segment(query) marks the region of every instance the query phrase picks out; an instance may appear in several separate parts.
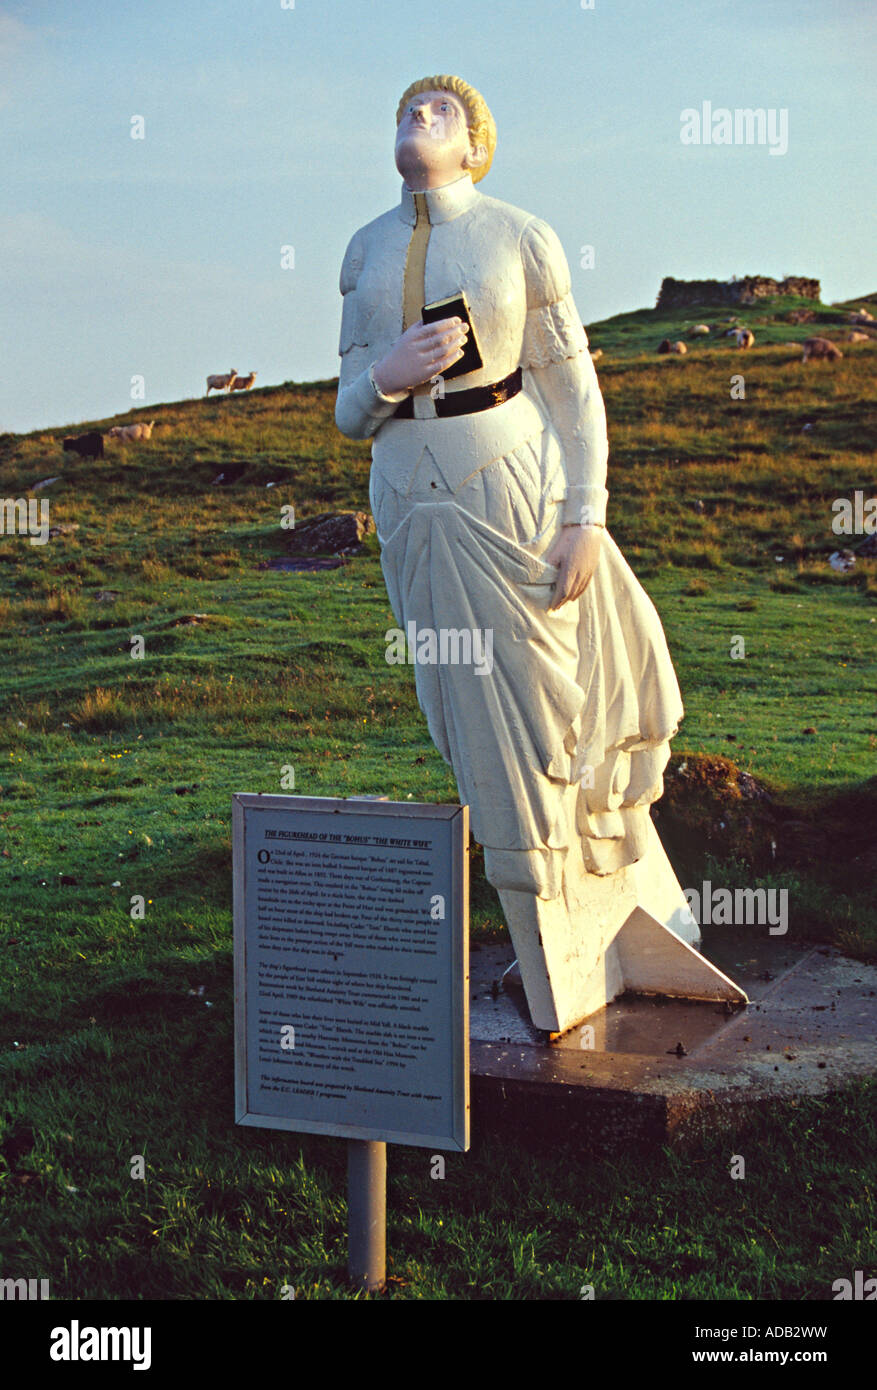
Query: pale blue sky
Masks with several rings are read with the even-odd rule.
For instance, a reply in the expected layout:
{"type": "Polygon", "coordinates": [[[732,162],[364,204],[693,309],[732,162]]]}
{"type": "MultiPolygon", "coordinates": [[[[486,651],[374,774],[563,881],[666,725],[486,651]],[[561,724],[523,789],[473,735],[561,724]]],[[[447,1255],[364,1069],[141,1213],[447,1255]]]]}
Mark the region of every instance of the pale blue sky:
{"type": "Polygon", "coordinates": [[[130,409],[130,377],[146,377],[146,404],[202,394],[208,372],[257,370],[257,386],[337,374],[338,269],[351,232],[398,201],[400,181],[393,164],[394,111],[401,91],[414,78],[441,71],[457,72],[482,91],[498,121],[498,154],[481,190],[542,216],[557,229],[570,260],[577,303],[585,323],[654,302],[661,279],[792,273],[819,277],[829,301],[877,290],[873,228],[875,6],[868,0],[597,0],[590,11],[577,0],[452,0],[418,7],[398,0],[265,0],[88,1],[0,0],[0,297],[5,365],[0,378],[0,431],[68,425],[130,409]],[[708,99],[715,106],[787,109],[790,149],[781,157],[762,147],[683,146],[679,138],[681,112],[708,99]],[[579,268],[581,246],[595,246],[595,269],[579,268]],[[295,246],[295,270],[281,270],[281,246],[295,246]],[[134,115],[145,117],[145,140],[129,138],[134,115]]]}

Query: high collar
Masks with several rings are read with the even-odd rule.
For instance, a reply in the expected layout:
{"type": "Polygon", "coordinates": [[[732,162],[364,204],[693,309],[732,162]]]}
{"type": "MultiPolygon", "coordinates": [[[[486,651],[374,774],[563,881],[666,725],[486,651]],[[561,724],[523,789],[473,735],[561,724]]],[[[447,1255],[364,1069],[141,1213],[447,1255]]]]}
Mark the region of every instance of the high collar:
{"type": "Polygon", "coordinates": [[[425,200],[430,226],[450,221],[469,209],[480,196],[469,175],[465,173],[461,178],[449,184],[415,194],[403,183],[399,212],[403,220],[413,227],[417,217],[417,203],[425,200]]]}

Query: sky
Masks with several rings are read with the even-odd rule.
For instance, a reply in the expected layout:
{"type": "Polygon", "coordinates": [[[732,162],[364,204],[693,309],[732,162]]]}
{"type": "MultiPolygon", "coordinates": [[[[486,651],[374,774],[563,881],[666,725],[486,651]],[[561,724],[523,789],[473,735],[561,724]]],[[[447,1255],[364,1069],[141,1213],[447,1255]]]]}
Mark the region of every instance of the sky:
{"type": "Polygon", "coordinates": [[[353,231],[398,202],[401,182],[393,161],[395,108],[410,80],[441,72],[457,73],[483,93],[499,127],[495,161],[480,190],[545,218],[559,234],[571,266],[575,299],[585,324],[654,303],[663,277],[724,279],[748,274],[813,276],[829,302],[877,291],[873,201],[877,11],[870,0],[592,0],[449,0],[417,7],[408,0],[143,0],[133,6],[122,0],[0,0],[0,326],[5,361],[0,378],[0,433],[64,427],[202,393],[208,373],[257,371],[256,386],[337,376],[340,262],[353,231]],[[682,113],[706,102],[714,108],[761,108],[788,124],[788,147],[682,143],[682,113]]]}

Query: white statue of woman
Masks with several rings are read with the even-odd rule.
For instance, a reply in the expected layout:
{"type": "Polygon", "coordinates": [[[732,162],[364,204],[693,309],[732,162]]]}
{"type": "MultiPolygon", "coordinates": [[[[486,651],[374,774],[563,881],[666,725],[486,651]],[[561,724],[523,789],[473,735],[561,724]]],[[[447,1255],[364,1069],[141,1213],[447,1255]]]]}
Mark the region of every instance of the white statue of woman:
{"type": "Polygon", "coordinates": [[[494,157],[495,125],[483,98],[459,78],[439,75],[416,82],[406,91],[397,110],[396,165],[404,180],[400,205],[355,232],[340,271],[343,308],[336,424],[350,438],[374,437],[370,492],[390,602],[401,629],[416,635],[415,688],[433,740],[452,768],[510,927],[534,1023],[551,1030],[565,1029],[624,985],[619,970],[601,967],[611,939],[643,894],[628,867],[649,861],[662,881],[658,919],[694,941],[699,938],[650,820],[649,807],[661,794],[670,741],[684,711],[659,617],[605,528],[607,453],[605,411],[561,244],[544,221],[477,191],[494,157]],[[459,311],[424,323],[423,309],[446,299],[459,311]],[[462,375],[454,374],[474,336],[481,359],[462,375]],[[464,663],[438,654],[474,649],[492,661],[464,663]]]}

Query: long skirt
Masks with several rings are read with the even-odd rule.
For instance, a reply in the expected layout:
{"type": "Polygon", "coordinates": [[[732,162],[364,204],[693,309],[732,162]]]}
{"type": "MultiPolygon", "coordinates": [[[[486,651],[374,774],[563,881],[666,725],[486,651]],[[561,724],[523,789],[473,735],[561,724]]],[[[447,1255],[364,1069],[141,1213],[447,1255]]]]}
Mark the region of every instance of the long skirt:
{"type": "Polygon", "coordinates": [[[580,838],[586,868],[603,875],[639,859],[646,849],[648,807],[661,796],[669,746],[684,710],[659,616],[606,530],[598,565],[582,597],[549,612],[557,570],[543,559],[561,526],[558,499],[565,490],[560,443],[550,426],[543,435],[486,464],[453,494],[440,482],[416,500],[397,491],[383,474],[371,470],[371,504],[382,549],[382,567],[393,612],[400,629],[417,643],[414,666],[417,696],[436,747],[454,771],[461,801],[469,804],[472,833],[484,848],[486,877],[498,889],[518,889],[552,899],[562,890],[564,857],[575,836],[580,838]]]}

